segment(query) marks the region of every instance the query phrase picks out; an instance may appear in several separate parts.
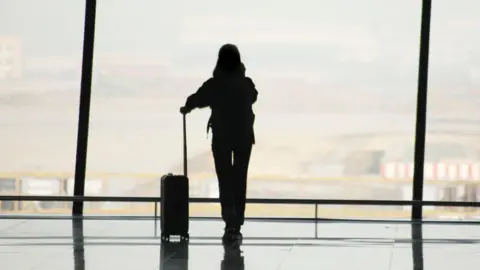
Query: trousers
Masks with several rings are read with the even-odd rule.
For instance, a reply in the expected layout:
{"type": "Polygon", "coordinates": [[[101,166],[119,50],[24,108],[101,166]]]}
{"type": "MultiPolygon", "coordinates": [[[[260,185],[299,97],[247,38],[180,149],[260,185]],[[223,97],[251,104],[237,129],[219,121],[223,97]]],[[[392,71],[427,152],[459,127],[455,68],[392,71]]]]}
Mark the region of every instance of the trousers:
{"type": "Polygon", "coordinates": [[[226,224],[227,227],[235,228],[243,225],[245,217],[246,196],[247,190],[247,180],[248,170],[252,148],[252,144],[248,144],[239,146],[232,146],[225,144],[212,144],[212,149],[214,160],[215,168],[218,180],[219,190],[219,197],[221,205],[221,210],[222,218],[226,224]]]}

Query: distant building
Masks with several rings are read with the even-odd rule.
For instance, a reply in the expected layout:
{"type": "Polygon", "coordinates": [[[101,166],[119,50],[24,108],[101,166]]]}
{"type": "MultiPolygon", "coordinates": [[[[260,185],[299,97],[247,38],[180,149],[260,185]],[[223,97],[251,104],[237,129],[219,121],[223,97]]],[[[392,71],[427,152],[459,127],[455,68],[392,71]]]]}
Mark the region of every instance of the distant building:
{"type": "Polygon", "coordinates": [[[23,66],[22,51],[22,46],[21,42],[18,38],[12,37],[0,36],[0,80],[13,79],[17,79],[22,77],[23,66]]]}

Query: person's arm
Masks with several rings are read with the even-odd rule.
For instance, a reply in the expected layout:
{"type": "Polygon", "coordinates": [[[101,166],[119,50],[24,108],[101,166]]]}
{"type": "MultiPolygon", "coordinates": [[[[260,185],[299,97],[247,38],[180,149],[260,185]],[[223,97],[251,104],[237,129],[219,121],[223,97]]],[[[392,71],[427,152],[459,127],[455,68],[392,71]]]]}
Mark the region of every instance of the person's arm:
{"type": "Polygon", "coordinates": [[[186,111],[190,111],[196,108],[204,108],[210,106],[211,102],[212,90],[212,85],[213,81],[214,80],[210,79],[205,82],[202,85],[196,92],[188,97],[185,104],[186,111]]]}
{"type": "Polygon", "coordinates": [[[250,84],[251,96],[252,100],[251,98],[252,105],[253,104],[257,101],[258,93],[258,92],[252,79],[248,77],[247,78],[248,80],[251,85],[250,84]]]}

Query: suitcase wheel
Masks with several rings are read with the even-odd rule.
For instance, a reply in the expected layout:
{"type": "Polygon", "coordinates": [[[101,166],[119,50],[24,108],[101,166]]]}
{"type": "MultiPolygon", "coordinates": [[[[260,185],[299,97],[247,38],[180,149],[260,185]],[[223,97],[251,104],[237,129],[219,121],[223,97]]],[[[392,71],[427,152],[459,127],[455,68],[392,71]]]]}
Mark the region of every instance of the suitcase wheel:
{"type": "Polygon", "coordinates": [[[180,239],[181,242],[188,242],[189,240],[189,234],[188,233],[186,234],[181,236],[180,239]]]}
{"type": "Polygon", "coordinates": [[[161,241],[162,243],[166,243],[170,242],[170,236],[165,234],[162,234],[161,237],[161,241]]]}

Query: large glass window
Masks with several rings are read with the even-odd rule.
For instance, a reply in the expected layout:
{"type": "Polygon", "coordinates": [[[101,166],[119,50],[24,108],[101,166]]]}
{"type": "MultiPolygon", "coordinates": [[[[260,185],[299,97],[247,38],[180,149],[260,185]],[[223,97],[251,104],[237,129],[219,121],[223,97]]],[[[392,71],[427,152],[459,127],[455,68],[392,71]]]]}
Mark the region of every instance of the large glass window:
{"type": "MultiPolygon", "coordinates": [[[[432,17],[428,105],[427,124],[427,137],[424,196],[424,200],[461,201],[478,201],[480,197],[480,67],[480,39],[477,34],[480,30],[480,20],[476,11],[480,8],[480,3],[472,0],[466,0],[456,1],[454,6],[451,2],[444,0],[438,0],[433,2],[432,17]]],[[[424,213],[424,218],[431,219],[457,218],[468,219],[473,219],[478,215],[478,211],[472,208],[430,207],[424,213]]]]}
{"type": "MultiPolygon", "coordinates": [[[[106,183],[101,195],[132,196],[158,196],[160,176],[168,172],[181,173],[181,115],[177,112],[187,96],[194,91],[211,75],[219,47],[228,41],[237,44],[242,52],[248,75],[255,81],[260,93],[256,111],[257,116],[256,127],[257,142],[251,161],[248,196],[266,198],[402,199],[411,199],[412,174],[409,170],[398,171],[399,164],[411,164],[415,117],[421,4],[412,0],[387,3],[377,0],[355,1],[246,1],[236,2],[213,0],[205,1],[106,0],[98,2],[95,57],[88,159],[88,182],[96,181],[106,183]]],[[[188,132],[191,197],[218,197],[218,191],[206,128],[209,110],[202,110],[188,115],[188,132]]],[[[320,207],[319,215],[331,217],[410,217],[409,209],[398,207],[320,207]]],[[[253,206],[248,207],[248,215],[313,215],[312,207],[253,206]]],[[[194,207],[192,215],[208,213],[219,215],[218,207],[194,207]]],[[[125,211],[141,212],[152,210],[150,206],[137,204],[125,211]]]]}
{"type": "MultiPolygon", "coordinates": [[[[0,194],[19,195],[71,195],[68,191],[68,179],[74,175],[79,95],[81,70],[85,1],[69,1],[51,0],[33,1],[1,0],[0,5],[0,148],[0,194]]],[[[1,202],[0,213],[18,211],[31,213],[51,211],[70,213],[67,203],[39,202],[1,202]]]]}

